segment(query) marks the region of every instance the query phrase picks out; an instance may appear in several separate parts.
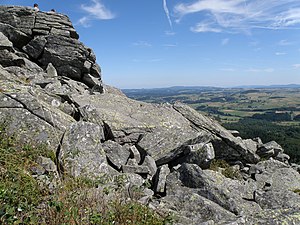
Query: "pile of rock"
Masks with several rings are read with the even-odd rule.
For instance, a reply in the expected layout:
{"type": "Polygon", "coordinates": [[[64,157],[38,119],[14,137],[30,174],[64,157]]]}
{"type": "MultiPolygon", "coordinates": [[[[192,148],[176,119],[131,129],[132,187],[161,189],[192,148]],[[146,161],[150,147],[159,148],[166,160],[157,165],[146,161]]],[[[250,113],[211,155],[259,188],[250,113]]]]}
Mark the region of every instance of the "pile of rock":
{"type": "MultiPolygon", "coordinates": [[[[95,62],[95,57],[92,52],[77,40],[78,36],[68,18],[59,14],[37,12],[29,8],[0,6],[0,123],[6,123],[7,132],[13,134],[21,141],[37,144],[47,144],[49,149],[55,151],[57,170],[51,169],[52,173],[63,172],[75,177],[88,177],[94,179],[105,176],[125,176],[129,193],[132,186],[141,188],[143,194],[139,201],[163,213],[174,212],[179,224],[292,224],[300,223],[300,174],[288,162],[289,158],[276,142],[262,143],[259,138],[243,140],[224,128],[215,121],[200,114],[188,106],[181,103],[159,105],[140,102],[127,98],[119,90],[101,84],[99,67],[95,62]]],[[[40,159],[40,167],[33,171],[37,179],[47,180],[45,185],[52,186],[45,177],[46,165],[54,165],[47,159],[40,159]]]]}
{"type": "Polygon", "coordinates": [[[4,49],[2,48],[0,59],[1,65],[6,67],[11,66],[25,66],[29,64],[28,60],[32,61],[44,69],[51,63],[55,68],[59,76],[66,76],[78,81],[81,81],[89,87],[102,92],[101,72],[100,68],[96,62],[96,58],[92,50],[86,47],[78,40],[79,36],[75,30],[72,24],[67,16],[53,12],[49,13],[38,11],[30,8],[2,6],[0,8],[0,33],[3,40],[3,34],[10,40],[5,42],[4,49]]]}

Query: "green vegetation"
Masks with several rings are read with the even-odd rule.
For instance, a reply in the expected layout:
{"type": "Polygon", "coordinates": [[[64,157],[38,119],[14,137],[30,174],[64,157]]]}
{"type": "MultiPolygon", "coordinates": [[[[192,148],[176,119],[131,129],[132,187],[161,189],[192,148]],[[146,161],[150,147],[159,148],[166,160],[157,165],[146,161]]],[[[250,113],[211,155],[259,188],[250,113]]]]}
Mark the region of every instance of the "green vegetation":
{"type": "Polygon", "coordinates": [[[230,166],[225,160],[218,160],[214,159],[211,163],[209,169],[216,171],[221,171],[221,172],[225,177],[233,179],[242,179],[242,177],[239,171],[230,166]]]}
{"type": "Polygon", "coordinates": [[[260,137],[264,143],[274,140],[283,147],[285,151],[291,158],[291,162],[300,163],[300,126],[287,126],[278,124],[268,121],[249,118],[245,118],[236,123],[232,123],[222,124],[228,129],[235,130],[239,131],[242,138],[249,138],[260,137]]]}
{"type": "Polygon", "coordinates": [[[232,88],[194,87],[177,87],[161,89],[137,90],[124,90],[129,97],[139,100],[156,103],[171,102],[180,101],[189,105],[198,111],[204,114],[214,118],[219,121],[222,125],[228,129],[239,131],[242,138],[249,138],[260,137],[264,143],[273,140],[280,144],[284,149],[286,153],[290,155],[292,162],[300,163],[300,89],[298,85],[297,87],[261,88],[232,88]]]}
{"type": "Polygon", "coordinates": [[[295,189],[293,192],[300,195],[300,189],[295,189]]]}
{"type": "MultiPolygon", "coordinates": [[[[0,224],[44,224],[51,225],[66,224],[117,224],[121,225],[134,224],[172,224],[170,215],[162,216],[147,207],[140,204],[134,198],[129,200],[125,193],[122,178],[118,177],[114,181],[117,185],[117,189],[106,185],[107,181],[112,181],[105,178],[97,180],[92,180],[84,178],[72,178],[65,176],[54,192],[50,193],[46,187],[39,185],[37,181],[32,175],[32,167],[37,166],[35,161],[38,156],[43,156],[53,158],[53,153],[48,151],[44,147],[36,148],[32,148],[28,145],[23,146],[17,143],[14,138],[6,135],[4,129],[0,127],[0,224]]],[[[138,189],[134,195],[139,196],[138,189]]]]}

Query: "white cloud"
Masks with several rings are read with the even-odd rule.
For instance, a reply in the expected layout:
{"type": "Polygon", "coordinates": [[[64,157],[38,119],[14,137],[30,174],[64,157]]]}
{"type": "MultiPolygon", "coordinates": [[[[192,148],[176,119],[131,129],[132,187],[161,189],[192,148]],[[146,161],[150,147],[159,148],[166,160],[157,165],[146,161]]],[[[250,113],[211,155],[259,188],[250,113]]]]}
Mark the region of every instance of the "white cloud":
{"type": "Polygon", "coordinates": [[[163,47],[176,47],[178,45],[176,44],[163,44],[163,47]]]}
{"type": "Polygon", "coordinates": [[[87,17],[85,16],[79,19],[79,21],[75,24],[78,24],[84,27],[90,27],[91,26],[90,21],[91,20],[87,17]]]}
{"type": "Polygon", "coordinates": [[[275,71],[273,68],[266,68],[262,69],[258,68],[251,68],[247,70],[246,71],[246,72],[259,73],[265,72],[266,73],[271,73],[275,71]]]}
{"type": "Polygon", "coordinates": [[[221,45],[223,46],[228,44],[229,43],[229,39],[227,38],[223,39],[222,38],[221,45]]]}
{"type": "Polygon", "coordinates": [[[300,69],[300,64],[295,64],[292,66],[296,69],[300,69]]]}
{"type": "Polygon", "coordinates": [[[146,63],[150,63],[163,61],[163,59],[161,58],[155,58],[151,59],[132,59],[132,62],[139,63],[143,62],[146,63]]]}
{"type": "Polygon", "coordinates": [[[222,68],[218,70],[221,70],[219,71],[229,72],[233,72],[238,71],[234,68],[222,68]]]}
{"type": "Polygon", "coordinates": [[[278,0],[280,1],[273,0],[196,0],[191,3],[180,3],[174,6],[174,12],[177,17],[179,22],[185,15],[198,13],[201,21],[191,29],[194,32],[215,32],[213,31],[222,32],[237,32],[250,33],[252,29],[300,29],[296,26],[300,24],[300,0],[278,0]],[[204,26],[200,24],[206,24],[204,26]]]}
{"type": "Polygon", "coordinates": [[[176,34],[175,32],[171,31],[165,31],[165,35],[170,36],[172,36],[176,34]]]}
{"type": "Polygon", "coordinates": [[[277,56],[286,55],[288,53],[284,52],[276,52],[275,55],[277,56]]]}
{"type": "Polygon", "coordinates": [[[294,44],[293,43],[286,40],[280,40],[278,43],[278,45],[282,46],[286,46],[294,44]]]}
{"type": "Polygon", "coordinates": [[[132,44],[135,46],[146,47],[150,47],[153,46],[149,43],[145,41],[139,41],[132,44]]]}
{"type": "Polygon", "coordinates": [[[192,27],[191,26],[191,31],[199,33],[197,32],[213,32],[218,33],[222,31],[221,29],[212,27],[210,23],[198,23],[196,26],[192,27]]]}
{"type": "Polygon", "coordinates": [[[239,14],[240,10],[239,8],[239,4],[244,2],[244,0],[199,0],[191,4],[187,4],[181,3],[176,5],[175,8],[175,12],[181,15],[182,16],[187,14],[194,13],[201,11],[210,11],[216,13],[228,13],[239,14]]]}
{"type": "Polygon", "coordinates": [[[78,24],[79,24],[85,27],[89,27],[90,25],[90,21],[95,20],[106,20],[113,19],[116,17],[114,13],[113,13],[108,9],[107,9],[101,1],[102,0],[91,0],[91,4],[87,5],[88,4],[83,4],[81,5],[81,9],[87,13],[88,15],[85,16],[79,19],[78,24]]]}
{"type": "Polygon", "coordinates": [[[172,30],[172,20],[171,22],[169,11],[167,5],[167,0],[163,0],[163,7],[168,20],[169,24],[172,30]]]}

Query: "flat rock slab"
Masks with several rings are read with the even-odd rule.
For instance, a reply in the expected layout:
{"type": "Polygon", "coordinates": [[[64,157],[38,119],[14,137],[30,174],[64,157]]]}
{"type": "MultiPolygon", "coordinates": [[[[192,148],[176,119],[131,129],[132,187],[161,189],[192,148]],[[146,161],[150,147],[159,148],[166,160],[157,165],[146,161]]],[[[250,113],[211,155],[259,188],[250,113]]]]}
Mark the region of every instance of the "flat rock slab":
{"type": "Polygon", "coordinates": [[[103,140],[104,136],[102,127],[91,123],[85,122],[79,122],[77,123],[73,123],[70,127],[66,132],[63,139],[61,147],[59,156],[60,162],[63,167],[67,173],[74,177],[85,176],[92,178],[94,178],[107,174],[113,169],[109,167],[106,159],[106,155],[100,140],[103,140]]]}
{"type": "Polygon", "coordinates": [[[202,133],[193,128],[190,122],[168,105],[158,105],[141,102],[136,101],[120,95],[105,93],[105,94],[90,96],[86,96],[80,95],[72,96],[74,100],[81,108],[85,109],[86,119],[89,121],[100,124],[106,123],[111,132],[111,138],[117,142],[121,142],[127,137],[129,140],[132,136],[132,141],[138,141],[137,146],[140,148],[156,160],[158,160],[168,155],[179,147],[191,140],[196,138],[202,133]],[[139,135],[140,140],[136,139],[139,135]]]}

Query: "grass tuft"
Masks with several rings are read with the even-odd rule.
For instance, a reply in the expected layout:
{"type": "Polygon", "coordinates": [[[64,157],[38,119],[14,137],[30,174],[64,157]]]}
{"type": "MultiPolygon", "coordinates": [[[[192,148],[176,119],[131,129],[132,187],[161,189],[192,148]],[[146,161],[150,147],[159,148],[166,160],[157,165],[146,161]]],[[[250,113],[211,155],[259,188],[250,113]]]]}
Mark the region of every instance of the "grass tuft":
{"type": "Polygon", "coordinates": [[[234,168],[229,165],[225,160],[219,160],[213,159],[211,163],[209,169],[216,171],[221,171],[221,172],[225,177],[233,179],[242,179],[242,177],[239,171],[234,169],[234,168]]]}
{"type": "Polygon", "coordinates": [[[38,156],[42,156],[50,158],[55,162],[55,155],[43,146],[35,147],[31,145],[19,145],[13,136],[7,136],[4,127],[0,125],[0,224],[44,224],[51,225],[66,224],[71,225],[84,224],[95,225],[101,224],[105,225],[114,224],[147,224],[159,225],[172,223],[172,218],[168,215],[163,216],[145,206],[140,204],[134,199],[129,199],[121,183],[125,180],[120,175],[114,179],[110,179],[102,177],[97,180],[92,180],[84,177],[74,178],[65,176],[53,193],[48,191],[47,188],[40,186],[32,174],[31,168],[37,165],[36,160],[38,156]],[[113,182],[114,185],[107,185],[113,182]]]}

